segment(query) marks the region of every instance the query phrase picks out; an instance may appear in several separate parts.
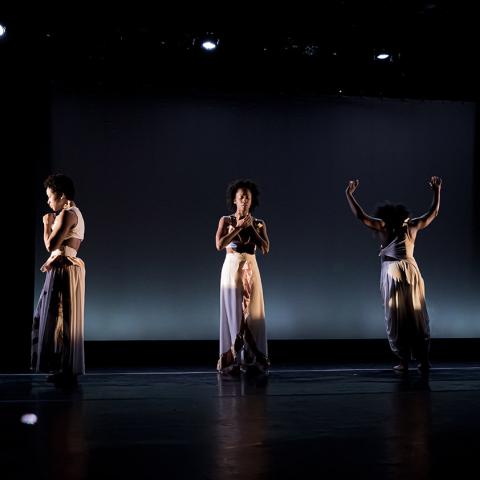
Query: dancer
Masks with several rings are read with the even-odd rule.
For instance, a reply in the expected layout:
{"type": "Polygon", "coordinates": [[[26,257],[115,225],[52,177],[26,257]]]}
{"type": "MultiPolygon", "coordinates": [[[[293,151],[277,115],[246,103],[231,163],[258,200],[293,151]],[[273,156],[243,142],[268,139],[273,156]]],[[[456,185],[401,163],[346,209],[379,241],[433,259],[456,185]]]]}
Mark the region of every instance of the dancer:
{"type": "Polygon", "coordinates": [[[429,319],[426,306],[424,282],[417,264],[413,256],[414,246],[418,231],[427,227],[438,216],[442,179],[433,175],[428,183],[433,192],[433,201],[429,211],[420,217],[411,219],[405,206],[386,204],[379,207],[373,217],[365,213],[353,195],[359,184],[359,180],[351,180],[346,189],[347,200],[354,215],[368,227],[378,232],[381,242],[380,256],[381,260],[381,277],[380,286],[384,304],[387,337],[392,351],[400,358],[400,363],[393,368],[397,371],[407,371],[411,356],[417,360],[419,369],[426,370],[430,369],[429,356],[429,348],[430,338],[429,319]]]}
{"type": "Polygon", "coordinates": [[[48,176],[44,183],[48,200],[47,203],[54,213],[48,213],[43,216],[44,232],[44,244],[50,256],[41,268],[47,275],[34,316],[32,332],[32,350],[31,363],[33,371],[50,373],[46,380],[58,384],[70,384],[76,381],[77,375],[84,374],[84,308],[85,274],[84,262],[77,257],[77,252],[84,238],[85,226],[82,214],[74,202],[75,191],[73,181],[62,173],[48,176]]]}
{"type": "Polygon", "coordinates": [[[252,216],[252,212],[258,204],[259,191],[257,185],[252,181],[244,178],[233,182],[227,187],[227,207],[236,213],[220,218],[216,235],[216,250],[226,249],[226,255],[221,274],[220,301],[220,357],[216,369],[222,373],[238,374],[242,371],[267,372],[269,368],[262,283],[255,255],[257,247],[264,255],[268,253],[270,245],[265,222],[252,216]]]}

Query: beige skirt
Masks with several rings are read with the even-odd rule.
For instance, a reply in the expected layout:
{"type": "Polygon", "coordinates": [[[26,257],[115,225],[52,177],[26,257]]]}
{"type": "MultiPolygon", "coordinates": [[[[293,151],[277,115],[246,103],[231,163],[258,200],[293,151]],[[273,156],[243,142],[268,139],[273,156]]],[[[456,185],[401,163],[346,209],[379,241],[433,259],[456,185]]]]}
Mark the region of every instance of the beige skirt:
{"type": "Polygon", "coordinates": [[[42,267],[42,271],[46,271],[46,278],[34,316],[32,332],[32,345],[31,368],[37,372],[63,372],[77,375],[85,373],[84,356],[84,314],[85,292],[85,266],[83,261],[76,257],[76,251],[70,248],[53,252],[50,258],[42,267]]]}
{"type": "Polygon", "coordinates": [[[226,255],[221,274],[220,295],[220,357],[216,369],[224,374],[236,368],[244,369],[253,366],[263,372],[267,370],[269,366],[267,346],[263,292],[261,279],[255,255],[235,252],[226,255]]]}
{"type": "Polygon", "coordinates": [[[424,282],[416,263],[412,258],[407,260],[383,261],[381,272],[380,287],[384,303],[386,330],[391,349],[401,360],[408,361],[412,356],[422,362],[427,360],[428,354],[430,337],[429,318],[426,306],[424,282]]]}

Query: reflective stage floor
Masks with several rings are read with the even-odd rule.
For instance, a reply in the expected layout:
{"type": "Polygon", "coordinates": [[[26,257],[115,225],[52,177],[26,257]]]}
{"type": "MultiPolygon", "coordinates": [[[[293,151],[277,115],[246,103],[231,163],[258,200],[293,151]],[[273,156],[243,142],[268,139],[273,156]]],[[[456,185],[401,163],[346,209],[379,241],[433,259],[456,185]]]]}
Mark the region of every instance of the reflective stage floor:
{"type": "Polygon", "coordinates": [[[169,479],[296,479],[308,474],[309,478],[343,478],[420,479],[451,475],[461,478],[469,471],[475,471],[480,458],[480,364],[436,364],[427,377],[412,369],[405,376],[394,373],[390,365],[302,366],[274,368],[268,376],[223,377],[210,368],[154,370],[93,370],[81,378],[76,388],[60,389],[46,383],[44,375],[0,374],[0,447],[1,479],[169,479]]]}

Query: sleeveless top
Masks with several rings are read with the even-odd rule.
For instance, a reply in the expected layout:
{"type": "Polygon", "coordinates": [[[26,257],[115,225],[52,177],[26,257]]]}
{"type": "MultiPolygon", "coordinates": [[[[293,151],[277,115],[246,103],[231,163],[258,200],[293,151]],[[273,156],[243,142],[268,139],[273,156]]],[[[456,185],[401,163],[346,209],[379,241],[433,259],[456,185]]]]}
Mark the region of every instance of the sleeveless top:
{"type": "MultiPolygon", "coordinates": [[[[59,248],[51,252],[50,256],[46,262],[42,265],[41,270],[43,272],[47,272],[52,269],[55,260],[59,257],[69,257],[72,263],[77,256],[77,250],[67,245],[61,245],[59,248]]],[[[66,210],[73,210],[77,217],[77,224],[72,228],[70,230],[65,237],[64,240],[72,238],[83,240],[85,232],[85,225],[83,217],[78,207],[71,207],[66,210]]],[[[52,228],[55,226],[55,219],[52,228]]]]}
{"type": "MultiPolygon", "coordinates": [[[[234,238],[225,248],[230,248],[235,251],[239,248],[239,244],[242,244],[243,248],[247,248],[251,245],[253,248],[253,255],[258,247],[253,243],[244,243],[240,241],[240,237],[239,239],[237,235],[238,241],[234,238]]],[[[236,219],[235,215],[230,215],[225,217],[228,223],[228,234],[232,231],[236,223],[236,219]]],[[[253,217],[253,222],[259,229],[259,226],[263,226],[262,220],[253,217]]]]}
{"type": "Polygon", "coordinates": [[[77,222],[75,226],[68,231],[64,239],[65,240],[72,238],[83,240],[85,233],[85,225],[83,217],[78,207],[74,206],[67,209],[68,211],[72,211],[76,214],[77,218],[77,222]]]}
{"type": "Polygon", "coordinates": [[[414,250],[414,242],[408,231],[408,218],[403,224],[401,230],[395,238],[386,246],[382,248],[379,253],[379,256],[385,257],[389,257],[396,260],[414,260],[413,254],[414,250]]]}

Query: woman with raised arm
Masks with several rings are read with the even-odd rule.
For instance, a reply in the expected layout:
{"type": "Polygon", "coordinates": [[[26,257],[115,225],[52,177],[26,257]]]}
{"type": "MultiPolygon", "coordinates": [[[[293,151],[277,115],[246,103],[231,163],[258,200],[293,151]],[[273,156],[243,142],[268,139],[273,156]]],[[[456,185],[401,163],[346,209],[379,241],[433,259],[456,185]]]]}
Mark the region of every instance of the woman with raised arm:
{"type": "Polygon", "coordinates": [[[44,183],[46,190],[47,202],[53,213],[48,213],[43,216],[44,234],[44,245],[50,256],[41,269],[47,275],[34,316],[32,332],[32,369],[36,372],[50,373],[46,380],[61,385],[75,383],[78,374],[84,374],[84,311],[85,269],[84,262],[76,256],[84,236],[85,226],[82,214],[74,202],[75,191],[72,179],[60,173],[48,177],[44,183]]]}
{"type": "Polygon", "coordinates": [[[226,255],[221,274],[220,301],[220,356],[216,369],[222,373],[237,374],[241,372],[251,371],[265,373],[269,368],[262,283],[255,255],[257,247],[264,255],[268,253],[270,245],[265,222],[252,216],[252,212],[258,204],[259,191],[255,183],[247,179],[233,181],[227,188],[227,207],[234,213],[220,218],[216,235],[216,250],[226,250],[226,255]]]}
{"type": "Polygon", "coordinates": [[[433,191],[433,202],[428,212],[417,218],[409,218],[409,213],[405,206],[386,204],[379,207],[374,216],[367,215],[353,195],[359,184],[359,180],[351,180],[346,189],[347,200],[354,215],[366,226],[378,232],[381,243],[379,256],[381,257],[381,280],[380,284],[384,305],[387,336],[392,350],[400,359],[400,364],[393,368],[398,371],[408,371],[409,361],[412,356],[418,361],[418,368],[425,370],[430,369],[429,356],[429,346],[430,338],[429,319],[426,306],[424,282],[417,264],[413,256],[414,246],[418,231],[427,227],[438,215],[440,203],[440,194],[442,182],[440,177],[432,176],[428,184],[433,191]]]}

